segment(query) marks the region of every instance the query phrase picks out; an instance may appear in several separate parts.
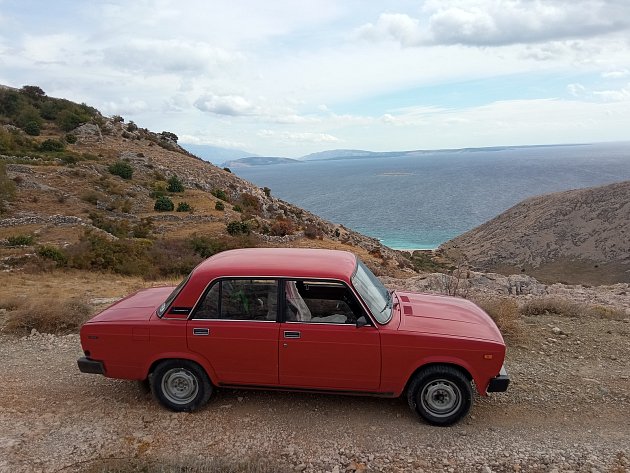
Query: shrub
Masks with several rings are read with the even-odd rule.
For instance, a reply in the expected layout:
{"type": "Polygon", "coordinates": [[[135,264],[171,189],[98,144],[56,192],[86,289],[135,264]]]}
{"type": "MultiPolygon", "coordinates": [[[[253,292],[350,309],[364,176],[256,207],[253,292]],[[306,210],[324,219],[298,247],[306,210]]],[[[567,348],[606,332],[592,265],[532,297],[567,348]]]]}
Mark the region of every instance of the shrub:
{"type": "Polygon", "coordinates": [[[168,182],[167,191],[170,192],[176,193],[180,192],[184,192],[184,186],[182,182],[178,177],[177,175],[173,175],[168,179],[167,184],[168,182]]]}
{"type": "Polygon", "coordinates": [[[322,235],[321,231],[319,229],[316,225],[312,224],[307,224],[304,230],[304,234],[307,238],[311,239],[315,239],[321,235],[322,235]]]}
{"type": "Polygon", "coordinates": [[[170,211],[174,210],[174,204],[172,200],[168,197],[166,196],[159,196],[156,200],[155,204],[154,205],[154,210],[159,211],[170,211]]]}
{"type": "Polygon", "coordinates": [[[26,299],[16,308],[8,312],[6,321],[5,330],[15,333],[28,333],[34,329],[42,333],[66,333],[77,331],[80,327],[91,315],[92,307],[80,298],[73,298],[57,301],[52,305],[49,297],[40,296],[39,298],[26,299]]]}
{"type": "Polygon", "coordinates": [[[98,192],[93,190],[89,190],[82,194],[80,198],[84,201],[89,203],[95,205],[97,204],[99,200],[103,200],[105,197],[104,195],[98,192]]]}
{"type": "Polygon", "coordinates": [[[222,201],[217,201],[215,204],[215,210],[224,211],[225,207],[225,206],[222,201]]]}
{"type": "Polygon", "coordinates": [[[29,121],[23,126],[23,130],[29,135],[34,136],[39,136],[41,132],[41,128],[39,124],[35,121],[29,121]]]}
{"type": "Polygon", "coordinates": [[[192,208],[187,202],[183,201],[184,202],[179,202],[176,209],[177,212],[191,212],[192,210],[192,208]]]}
{"type": "Polygon", "coordinates": [[[78,139],[77,136],[71,133],[67,133],[65,136],[65,140],[67,143],[72,144],[76,143],[78,139]]]}
{"type": "Polygon", "coordinates": [[[586,314],[584,310],[585,306],[580,304],[553,297],[546,297],[527,301],[521,308],[521,312],[525,315],[529,316],[546,315],[552,314],[555,315],[571,317],[579,317],[586,314]]]}
{"type": "Polygon", "coordinates": [[[238,221],[231,221],[226,225],[226,229],[229,234],[234,236],[242,234],[247,235],[250,233],[250,226],[246,222],[238,221]]]}
{"type": "Polygon", "coordinates": [[[50,152],[59,152],[64,151],[65,147],[64,143],[58,140],[52,139],[47,139],[41,143],[39,147],[41,151],[50,152]]]}
{"type": "Polygon", "coordinates": [[[278,236],[280,237],[292,234],[294,233],[294,226],[292,221],[287,219],[278,219],[271,224],[270,231],[271,236],[278,236]]]}
{"type": "Polygon", "coordinates": [[[133,174],[133,170],[132,166],[128,163],[124,161],[117,161],[108,167],[108,170],[111,174],[116,175],[124,179],[131,179],[133,174]]]}
{"type": "Polygon", "coordinates": [[[269,197],[271,196],[271,190],[270,188],[265,186],[264,188],[263,186],[263,191],[266,196],[269,197]]]}
{"type": "Polygon", "coordinates": [[[223,170],[229,173],[231,173],[231,169],[228,167],[224,167],[223,170]]]}
{"type": "Polygon", "coordinates": [[[22,234],[22,235],[9,236],[7,239],[9,246],[28,246],[32,244],[34,240],[34,235],[26,235],[22,234]]]}
{"type": "Polygon", "coordinates": [[[216,189],[212,191],[211,190],[211,194],[217,198],[224,201],[229,201],[229,199],[225,191],[224,191],[220,189],[216,189]]]}
{"type": "Polygon", "coordinates": [[[132,121],[131,121],[127,124],[126,129],[129,132],[134,132],[138,130],[138,126],[132,121]]]}
{"type": "Polygon", "coordinates": [[[60,157],[60,159],[64,165],[72,165],[76,164],[79,160],[79,158],[73,155],[65,155],[60,157]]]}
{"type": "Polygon", "coordinates": [[[0,214],[2,214],[5,208],[5,203],[14,199],[15,191],[16,187],[15,182],[8,178],[6,171],[6,163],[0,160],[0,214]]]}
{"type": "Polygon", "coordinates": [[[257,214],[261,211],[262,206],[258,198],[252,194],[248,193],[242,193],[239,200],[240,203],[245,210],[252,213],[257,214]]]}
{"type": "Polygon", "coordinates": [[[163,131],[160,135],[161,139],[163,139],[175,142],[176,144],[178,140],[179,139],[177,135],[174,133],[166,131],[163,131]]]}
{"type": "Polygon", "coordinates": [[[57,114],[56,121],[57,125],[64,131],[68,132],[76,128],[83,123],[89,121],[90,116],[83,116],[75,111],[68,109],[64,109],[57,114]]]}
{"type": "Polygon", "coordinates": [[[233,206],[233,210],[237,212],[243,212],[243,210],[241,206],[237,204],[233,206]]]}
{"type": "Polygon", "coordinates": [[[49,245],[45,245],[37,248],[37,254],[42,258],[50,260],[54,262],[59,267],[64,266],[68,263],[68,258],[64,251],[59,248],[55,246],[49,245]]]}
{"type": "Polygon", "coordinates": [[[475,301],[480,307],[486,311],[494,321],[501,332],[506,339],[513,341],[519,340],[524,334],[524,327],[519,313],[518,304],[512,299],[500,298],[498,299],[483,299],[475,301]]]}

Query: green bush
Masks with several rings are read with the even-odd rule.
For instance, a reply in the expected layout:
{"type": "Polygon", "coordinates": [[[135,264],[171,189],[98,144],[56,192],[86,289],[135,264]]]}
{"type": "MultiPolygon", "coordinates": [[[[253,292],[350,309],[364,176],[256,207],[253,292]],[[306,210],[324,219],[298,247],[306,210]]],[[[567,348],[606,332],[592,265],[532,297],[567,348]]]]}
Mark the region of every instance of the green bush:
{"type": "Polygon", "coordinates": [[[228,167],[224,167],[223,170],[229,173],[231,173],[231,169],[228,167]]]}
{"type": "Polygon", "coordinates": [[[9,236],[7,239],[9,246],[28,246],[32,244],[34,240],[34,235],[26,235],[22,234],[22,235],[9,236]]]}
{"type": "Polygon", "coordinates": [[[138,126],[132,121],[131,121],[127,124],[126,129],[129,132],[134,132],[138,130],[138,126]]]}
{"type": "Polygon", "coordinates": [[[71,133],[67,133],[65,136],[65,141],[70,144],[73,144],[77,142],[77,136],[71,133]]]}
{"type": "Polygon", "coordinates": [[[57,266],[61,267],[66,265],[68,261],[68,257],[63,250],[55,246],[49,245],[45,245],[38,248],[37,253],[42,258],[54,261],[57,266]]]}
{"type": "Polygon", "coordinates": [[[167,184],[168,182],[167,191],[170,192],[176,193],[183,192],[184,192],[184,186],[182,182],[178,177],[177,175],[173,175],[168,179],[167,184]]]}
{"type": "Polygon", "coordinates": [[[220,189],[216,189],[212,191],[211,190],[211,194],[217,198],[224,201],[229,201],[229,199],[225,191],[224,191],[220,189]]]}
{"type": "Polygon", "coordinates": [[[241,206],[237,204],[233,206],[233,210],[237,212],[243,212],[243,210],[241,206]]]}
{"type": "Polygon", "coordinates": [[[108,167],[108,170],[111,174],[116,175],[124,179],[131,179],[133,174],[133,170],[132,166],[128,163],[124,161],[117,161],[108,167]]]}
{"type": "Polygon", "coordinates": [[[263,191],[266,196],[269,197],[271,196],[271,189],[268,187],[263,187],[263,191]]]}
{"type": "Polygon", "coordinates": [[[39,147],[41,151],[54,152],[59,152],[64,151],[65,147],[64,143],[58,140],[52,139],[47,139],[41,143],[39,147]]]}
{"type": "Polygon", "coordinates": [[[179,202],[176,209],[177,212],[190,212],[192,211],[192,207],[186,202],[179,202]]]}
{"type": "Polygon", "coordinates": [[[215,204],[215,210],[223,211],[225,210],[225,206],[222,201],[217,201],[215,204]]]}
{"type": "Polygon", "coordinates": [[[29,121],[23,126],[23,130],[29,135],[34,136],[39,136],[41,132],[41,128],[39,124],[37,122],[33,121],[29,121]]]}
{"type": "Polygon", "coordinates": [[[226,229],[229,234],[233,236],[242,234],[247,236],[250,232],[250,226],[246,222],[238,221],[231,221],[226,225],[226,229]]]}
{"type": "Polygon", "coordinates": [[[280,237],[292,234],[294,233],[294,226],[292,221],[287,219],[278,219],[271,224],[270,232],[272,236],[280,236],[280,237]]]}
{"type": "Polygon", "coordinates": [[[174,209],[174,204],[172,200],[168,197],[166,196],[159,196],[156,200],[154,207],[154,210],[159,211],[173,211],[174,209]]]}
{"type": "Polygon", "coordinates": [[[64,131],[68,132],[73,130],[83,123],[89,121],[90,117],[88,116],[83,116],[76,112],[70,109],[64,109],[57,114],[56,121],[57,125],[64,131]]]}

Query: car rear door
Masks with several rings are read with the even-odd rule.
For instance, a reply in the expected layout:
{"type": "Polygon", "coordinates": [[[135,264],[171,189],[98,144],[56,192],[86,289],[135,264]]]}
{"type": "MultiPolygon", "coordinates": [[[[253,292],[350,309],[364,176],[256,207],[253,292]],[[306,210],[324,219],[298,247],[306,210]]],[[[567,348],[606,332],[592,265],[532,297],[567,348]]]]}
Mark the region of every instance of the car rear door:
{"type": "Polygon", "coordinates": [[[380,386],[381,364],[380,336],[377,328],[371,324],[353,293],[345,284],[335,281],[320,281],[297,280],[284,282],[283,310],[286,320],[280,324],[279,369],[279,382],[281,386],[351,391],[377,392],[380,386]]]}
{"type": "Polygon", "coordinates": [[[214,368],[220,384],[275,386],[278,382],[278,347],[279,325],[276,321],[277,315],[277,298],[278,284],[276,280],[232,278],[216,281],[204,294],[187,323],[187,341],[189,349],[205,357],[214,368]]]}

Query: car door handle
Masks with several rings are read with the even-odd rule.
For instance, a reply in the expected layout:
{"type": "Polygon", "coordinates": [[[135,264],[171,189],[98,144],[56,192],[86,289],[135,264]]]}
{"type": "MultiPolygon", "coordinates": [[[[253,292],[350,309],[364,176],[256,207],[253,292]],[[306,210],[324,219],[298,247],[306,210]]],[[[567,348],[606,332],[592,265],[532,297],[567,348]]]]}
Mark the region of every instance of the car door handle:
{"type": "Polygon", "coordinates": [[[298,331],[284,331],[284,338],[289,338],[298,339],[301,337],[301,333],[298,331]]]}
{"type": "Polygon", "coordinates": [[[208,336],[209,334],[209,329],[207,328],[193,328],[192,333],[193,331],[193,335],[198,336],[208,336]]]}

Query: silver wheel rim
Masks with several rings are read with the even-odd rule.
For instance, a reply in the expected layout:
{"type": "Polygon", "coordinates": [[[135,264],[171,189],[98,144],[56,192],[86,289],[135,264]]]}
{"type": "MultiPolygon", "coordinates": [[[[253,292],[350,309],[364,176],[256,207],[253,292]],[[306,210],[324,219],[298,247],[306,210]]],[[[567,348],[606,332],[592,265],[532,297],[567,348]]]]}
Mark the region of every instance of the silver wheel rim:
{"type": "Polygon", "coordinates": [[[446,417],[451,415],[459,409],[462,403],[462,399],[461,392],[457,385],[450,381],[445,379],[437,379],[425,385],[420,394],[420,400],[422,407],[432,415],[436,417],[446,417]]]}
{"type": "Polygon", "coordinates": [[[199,388],[196,376],[189,371],[183,368],[175,368],[167,371],[162,378],[161,388],[164,395],[169,401],[175,404],[184,405],[194,400],[198,393],[199,388]]]}

